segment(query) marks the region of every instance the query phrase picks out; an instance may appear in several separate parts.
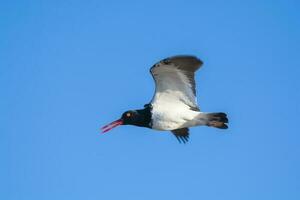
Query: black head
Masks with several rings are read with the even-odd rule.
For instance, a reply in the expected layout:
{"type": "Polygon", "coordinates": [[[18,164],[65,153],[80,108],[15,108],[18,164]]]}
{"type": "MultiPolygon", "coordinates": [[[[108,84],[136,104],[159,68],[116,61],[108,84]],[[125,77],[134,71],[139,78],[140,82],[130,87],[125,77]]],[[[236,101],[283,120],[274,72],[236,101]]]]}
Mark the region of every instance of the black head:
{"type": "Polygon", "coordinates": [[[123,113],[121,118],[123,121],[123,125],[140,125],[138,124],[142,121],[142,117],[141,114],[140,114],[135,110],[129,110],[131,111],[127,111],[123,113]]]}
{"type": "Polygon", "coordinates": [[[103,133],[108,131],[115,127],[119,126],[120,125],[133,125],[142,127],[146,127],[150,128],[152,126],[150,125],[151,119],[151,114],[150,107],[145,107],[145,109],[139,110],[130,110],[123,113],[120,119],[113,122],[107,125],[102,128],[103,133]]]}

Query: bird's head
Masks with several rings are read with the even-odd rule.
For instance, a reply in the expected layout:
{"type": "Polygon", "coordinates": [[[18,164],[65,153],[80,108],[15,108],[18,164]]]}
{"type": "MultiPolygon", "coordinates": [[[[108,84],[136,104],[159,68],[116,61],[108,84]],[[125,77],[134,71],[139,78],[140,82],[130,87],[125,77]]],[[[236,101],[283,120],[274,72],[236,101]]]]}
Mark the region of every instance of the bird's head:
{"type": "Polygon", "coordinates": [[[123,113],[121,118],[123,122],[123,125],[135,125],[139,123],[141,119],[141,118],[140,114],[137,111],[133,110],[129,110],[131,111],[127,111],[123,113]]]}
{"type": "Polygon", "coordinates": [[[121,118],[103,127],[102,128],[102,133],[103,133],[107,132],[116,127],[120,125],[132,125],[141,126],[142,122],[143,122],[143,118],[142,114],[141,114],[135,110],[129,110],[131,111],[127,111],[122,114],[121,118]]]}

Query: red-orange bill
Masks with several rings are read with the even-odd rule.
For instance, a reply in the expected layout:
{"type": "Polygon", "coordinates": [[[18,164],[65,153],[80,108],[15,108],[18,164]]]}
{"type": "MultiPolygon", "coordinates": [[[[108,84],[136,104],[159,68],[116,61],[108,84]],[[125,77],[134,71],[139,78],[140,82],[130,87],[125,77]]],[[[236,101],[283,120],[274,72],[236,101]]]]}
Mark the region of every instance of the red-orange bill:
{"type": "Polygon", "coordinates": [[[120,120],[117,120],[101,128],[103,134],[104,133],[105,133],[118,126],[123,124],[123,120],[122,119],[118,119],[120,120]]]}

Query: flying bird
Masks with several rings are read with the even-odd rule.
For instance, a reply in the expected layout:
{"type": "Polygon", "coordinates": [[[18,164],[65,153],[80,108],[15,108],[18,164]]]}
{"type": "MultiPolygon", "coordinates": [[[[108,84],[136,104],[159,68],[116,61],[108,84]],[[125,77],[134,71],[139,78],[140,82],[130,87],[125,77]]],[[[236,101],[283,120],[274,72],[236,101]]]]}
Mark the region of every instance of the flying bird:
{"type": "Polygon", "coordinates": [[[226,114],[222,112],[214,112],[210,113],[206,112],[201,112],[196,99],[196,92],[195,73],[204,63],[198,58],[194,56],[179,55],[167,58],[162,60],[151,67],[150,72],[152,75],[155,82],[155,93],[150,103],[146,104],[143,109],[125,111],[122,115],[121,118],[101,128],[103,133],[104,133],[120,125],[131,125],[149,128],[162,131],[170,131],[178,140],[180,142],[186,143],[189,139],[189,127],[204,125],[221,129],[227,129],[228,118],[226,114]]]}

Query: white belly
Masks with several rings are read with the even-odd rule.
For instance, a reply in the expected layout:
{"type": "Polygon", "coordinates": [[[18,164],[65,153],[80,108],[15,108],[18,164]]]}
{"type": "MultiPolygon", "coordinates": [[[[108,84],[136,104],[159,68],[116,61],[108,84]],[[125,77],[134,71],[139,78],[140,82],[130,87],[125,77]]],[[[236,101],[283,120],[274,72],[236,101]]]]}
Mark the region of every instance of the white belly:
{"type": "Polygon", "coordinates": [[[158,130],[173,130],[197,125],[197,123],[195,120],[199,114],[200,113],[189,109],[188,105],[182,104],[163,104],[159,103],[161,104],[153,104],[152,111],[152,128],[158,130]]]}

